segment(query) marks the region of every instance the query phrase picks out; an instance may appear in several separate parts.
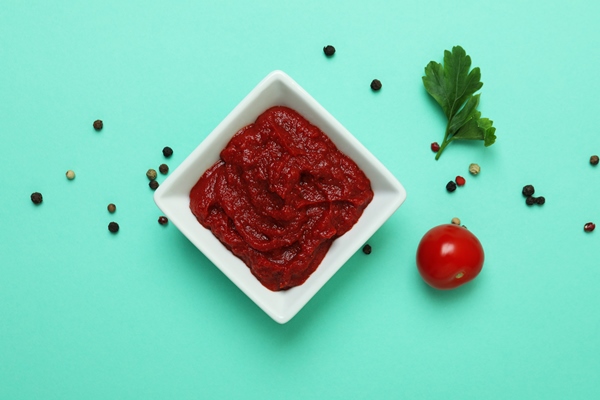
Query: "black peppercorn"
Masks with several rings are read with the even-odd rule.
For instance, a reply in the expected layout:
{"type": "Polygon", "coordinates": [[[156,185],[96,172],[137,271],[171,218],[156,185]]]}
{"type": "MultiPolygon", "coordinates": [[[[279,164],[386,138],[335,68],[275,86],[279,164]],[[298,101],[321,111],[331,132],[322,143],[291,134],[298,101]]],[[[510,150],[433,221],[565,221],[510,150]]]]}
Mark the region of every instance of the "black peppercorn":
{"type": "Polygon", "coordinates": [[[168,147],[164,147],[162,151],[164,156],[168,158],[168,157],[172,156],[173,152],[173,151],[170,147],[166,146],[168,147]]]}
{"type": "Polygon", "coordinates": [[[159,186],[159,183],[155,180],[153,180],[149,182],[149,186],[152,190],[156,190],[159,186]]]}
{"type": "Polygon", "coordinates": [[[590,164],[596,166],[594,165],[598,165],[599,161],[599,157],[596,155],[594,155],[590,157],[590,164]]]}
{"type": "Polygon", "coordinates": [[[168,165],[164,164],[162,164],[159,166],[159,170],[161,174],[167,174],[169,170],[169,169],[168,165]]]}
{"type": "Polygon", "coordinates": [[[377,79],[374,79],[371,83],[370,85],[371,89],[375,91],[379,91],[382,87],[382,83],[377,79]]]}
{"type": "Polygon", "coordinates": [[[163,216],[160,216],[158,219],[158,223],[161,225],[165,225],[169,222],[168,221],[167,217],[163,216]]]}
{"type": "Polygon", "coordinates": [[[537,200],[536,198],[532,196],[528,196],[526,199],[526,204],[529,206],[531,206],[535,204],[537,200]]]}
{"type": "Polygon", "coordinates": [[[329,45],[328,45],[324,47],[323,50],[326,56],[330,57],[334,55],[335,51],[335,49],[333,46],[329,45]]]}
{"type": "Polygon", "coordinates": [[[366,244],[363,248],[363,250],[362,248],[363,253],[368,255],[371,254],[372,250],[372,247],[368,244],[366,244]]]}
{"type": "Polygon", "coordinates": [[[108,226],[108,230],[112,233],[117,233],[119,231],[119,227],[118,223],[114,222],[110,222],[108,226]]]}
{"type": "Polygon", "coordinates": [[[449,181],[446,186],[446,190],[449,192],[454,192],[456,190],[457,186],[455,182],[453,181],[449,181]]]}
{"type": "Polygon", "coordinates": [[[102,130],[103,126],[103,121],[101,120],[97,120],[93,122],[93,126],[96,131],[98,131],[102,130]]]}
{"type": "Polygon", "coordinates": [[[545,204],[545,197],[541,196],[536,198],[536,203],[539,205],[541,205],[545,204]]]}
{"type": "Polygon", "coordinates": [[[42,194],[38,192],[35,192],[31,194],[31,200],[35,205],[42,203],[43,199],[43,198],[42,194]]]}
{"type": "Polygon", "coordinates": [[[522,194],[527,197],[530,196],[532,196],[535,192],[535,190],[533,186],[531,185],[525,185],[522,190],[522,194]]]}

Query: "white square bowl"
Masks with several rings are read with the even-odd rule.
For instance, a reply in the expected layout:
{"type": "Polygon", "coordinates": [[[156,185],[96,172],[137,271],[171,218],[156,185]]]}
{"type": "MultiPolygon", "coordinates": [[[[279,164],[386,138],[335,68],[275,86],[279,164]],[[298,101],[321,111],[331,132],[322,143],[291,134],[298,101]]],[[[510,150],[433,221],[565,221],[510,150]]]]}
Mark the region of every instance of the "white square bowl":
{"type": "Polygon", "coordinates": [[[381,226],[398,208],[406,199],[406,191],[398,181],[365,147],[312,97],[284,72],[275,70],[262,80],[229,114],[159,187],[154,194],[155,203],[179,230],[240,289],[273,319],[282,324],[290,320],[342,266],[381,226]],[[200,224],[189,208],[189,193],[204,172],[218,160],[220,153],[235,133],[245,126],[255,122],[256,118],[269,108],[277,105],[287,106],[297,111],[310,122],[320,128],[335,144],[340,150],[354,160],[370,180],[374,194],[373,199],[352,229],[334,241],[328,252],[315,272],[301,285],[285,291],[273,292],[263,286],[251,273],[248,267],[228,250],[211,232],[200,224]]]}

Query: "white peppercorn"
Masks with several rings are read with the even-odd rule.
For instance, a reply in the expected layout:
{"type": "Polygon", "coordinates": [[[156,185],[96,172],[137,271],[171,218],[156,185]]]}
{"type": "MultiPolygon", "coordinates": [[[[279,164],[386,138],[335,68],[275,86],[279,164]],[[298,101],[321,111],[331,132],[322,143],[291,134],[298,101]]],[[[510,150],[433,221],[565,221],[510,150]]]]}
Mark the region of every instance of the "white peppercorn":
{"type": "Polygon", "coordinates": [[[146,175],[150,181],[154,181],[157,177],[157,173],[156,170],[152,169],[149,169],[146,174],[146,175]]]}
{"type": "Polygon", "coordinates": [[[474,163],[471,163],[469,167],[469,171],[472,175],[476,175],[480,173],[480,167],[478,164],[474,163]]]}
{"type": "Polygon", "coordinates": [[[68,170],[66,173],[66,175],[67,179],[72,180],[75,178],[75,172],[71,170],[68,170]]]}

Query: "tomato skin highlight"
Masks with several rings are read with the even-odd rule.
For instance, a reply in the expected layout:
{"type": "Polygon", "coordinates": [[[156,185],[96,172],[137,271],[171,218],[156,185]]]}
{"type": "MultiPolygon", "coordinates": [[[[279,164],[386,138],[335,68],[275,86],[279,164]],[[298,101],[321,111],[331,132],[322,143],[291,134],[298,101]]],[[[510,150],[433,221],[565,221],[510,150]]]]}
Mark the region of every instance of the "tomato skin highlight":
{"type": "Polygon", "coordinates": [[[433,228],[424,235],[419,244],[416,257],[417,268],[424,281],[434,288],[444,290],[456,288],[474,279],[482,269],[484,261],[484,253],[482,245],[475,235],[465,228],[457,225],[449,224],[443,224],[433,228]]]}

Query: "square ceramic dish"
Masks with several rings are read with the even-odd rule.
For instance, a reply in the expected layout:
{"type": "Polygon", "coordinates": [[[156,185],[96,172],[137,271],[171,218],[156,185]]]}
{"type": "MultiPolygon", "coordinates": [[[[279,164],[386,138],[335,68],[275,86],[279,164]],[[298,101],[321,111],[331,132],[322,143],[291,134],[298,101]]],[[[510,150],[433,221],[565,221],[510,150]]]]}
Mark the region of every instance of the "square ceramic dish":
{"type": "Polygon", "coordinates": [[[365,243],[405,200],[406,193],[403,187],[393,175],[331,115],[298,84],[282,71],[274,71],[261,81],[169,176],[155,192],[154,199],[157,205],[177,228],[211,261],[254,302],[278,323],[285,323],[298,313],[302,308],[342,266],[365,243]],[[374,197],[355,226],[343,236],[335,240],[321,264],[303,285],[285,291],[273,292],[263,286],[251,273],[248,267],[222,245],[218,239],[198,222],[189,207],[189,193],[202,174],[219,159],[219,154],[235,133],[245,126],[254,122],[260,114],[275,105],[287,106],[297,111],[313,124],[320,128],[336,145],[341,151],[353,159],[371,181],[374,197]]]}

